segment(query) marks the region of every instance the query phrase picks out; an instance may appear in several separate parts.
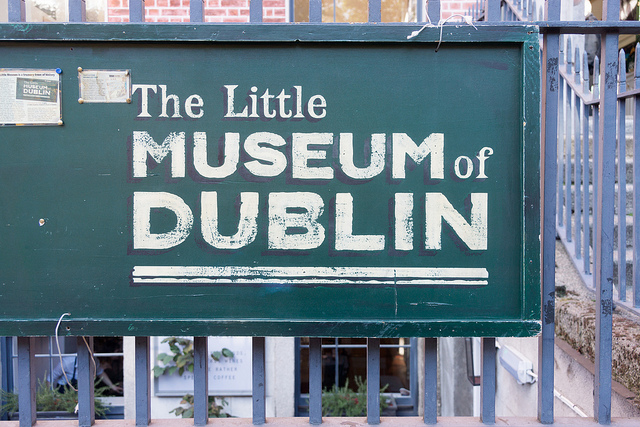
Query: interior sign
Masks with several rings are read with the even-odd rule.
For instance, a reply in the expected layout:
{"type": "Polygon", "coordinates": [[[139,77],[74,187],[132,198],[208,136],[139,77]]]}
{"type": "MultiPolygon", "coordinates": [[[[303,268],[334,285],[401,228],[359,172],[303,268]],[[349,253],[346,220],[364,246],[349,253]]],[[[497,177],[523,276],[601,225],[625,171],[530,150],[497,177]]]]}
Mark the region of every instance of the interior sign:
{"type": "Polygon", "coordinates": [[[171,336],[531,336],[540,331],[539,46],[536,27],[506,28],[499,35],[481,27],[470,36],[468,30],[451,26],[447,44],[435,52],[440,29],[426,27],[419,39],[406,40],[406,28],[383,26],[353,40],[296,42],[300,36],[293,27],[277,27],[282,41],[212,40],[205,27],[193,27],[183,41],[167,26],[154,27],[154,41],[122,41],[122,27],[110,26],[87,47],[73,38],[50,44],[23,42],[20,49],[0,44],[0,56],[27,70],[37,57],[39,66],[74,72],[3,70],[0,80],[1,103],[26,109],[23,118],[5,121],[17,123],[55,109],[58,118],[61,95],[66,119],[64,127],[2,127],[0,178],[5,183],[0,210],[1,334],[52,334],[62,314],[69,334],[171,336]]]}
{"type": "Polygon", "coordinates": [[[52,70],[26,69],[0,69],[0,126],[5,125],[61,125],[60,69],[52,70]]]}

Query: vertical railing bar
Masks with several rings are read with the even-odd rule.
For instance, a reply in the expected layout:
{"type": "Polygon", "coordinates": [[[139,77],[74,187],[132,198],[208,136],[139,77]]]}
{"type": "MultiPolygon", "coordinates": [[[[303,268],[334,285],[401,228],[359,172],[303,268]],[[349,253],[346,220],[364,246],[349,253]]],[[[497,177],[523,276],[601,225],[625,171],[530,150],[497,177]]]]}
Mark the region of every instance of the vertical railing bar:
{"type": "Polygon", "coordinates": [[[425,338],[424,383],[424,423],[427,424],[432,425],[437,423],[437,338],[425,338]]]}
{"type": "MultiPolygon", "coordinates": [[[[561,78],[558,72],[558,81],[562,80],[562,88],[559,92],[559,96],[561,97],[563,102],[558,110],[557,127],[557,150],[558,154],[557,159],[558,164],[557,169],[557,223],[560,227],[564,225],[564,193],[563,189],[564,151],[564,138],[563,129],[565,104],[564,99],[564,94],[566,90],[566,82],[561,78]]],[[[559,41],[559,46],[558,63],[555,67],[562,67],[564,61],[563,48],[564,44],[562,38],[559,41]]],[[[548,3],[549,2],[545,2],[545,8],[548,3]]],[[[553,65],[547,63],[548,67],[553,65]]],[[[554,84],[552,82],[547,84],[554,84]]]]}
{"type": "MultiPolygon", "coordinates": [[[[594,290],[596,287],[596,273],[600,260],[596,255],[599,243],[596,236],[599,234],[599,220],[596,214],[596,207],[600,191],[600,181],[598,175],[600,160],[600,155],[598,147],[600,135],[600,109],[599,104],[593,104],[594,111],[593,118],[593,205],[593,209],[592,213],[594,226],[593,230],[593,251],[594,257],[593,261],[594,265],[594,272],[591,285],[594,290]]],[[[600,99],[600,63],[599,56],[594,57],[594,73],[593,80],[594,84],[593,91],[593,99],[600,99]]]]}
{"type": "Polygon", "coordinates": [[[150,422],[150,415],[151,411],[150,402],[150,341],[149,337],[135,337],[135,395],[136,399],[135,408],[136,426],[148,426],[150,422]]]}
{"type": "MultiPolygon", "coordinates": [[[[441,13],[441,4],[440,0],[430,0],[427,4],[427,8],[428,20],[435,25],[440,21],[441,13]]],[[[418,0],[418,4],[422,1],[418,0]]]]}
{"type": "Polygon", "coordinates": [[[25,0],[8,0],[8,22],[26,22],[26,9],[25,0]]]}
{"type": "Polygon", "coordinates": [[[18,394],[19,416],[19,423],[20,427],[30,427],[36,423],[36,381],[34,369],[35,355],[35,337],[17,337],[18,351],[18,394]]]}
{"type": "MultiPolygon", "coordinates": [[[[13,391],[13,386],[12,381],[13,377],[12,368],[13,364],[12,353],[12,337],[0,337],[0,389],[7,391],[13,391]]],[[[8,415],[6,412],[0,415],[0,420],[4,421],[8,419],[8,415]]],[[[6,402],[4,398],[0,395],[0,406],[4,405],[6,402]]]]}
{"type": "MultiPolygon", "coordinates": [[[[581,104],[582,124],[583,160],[583,209],[583,270],[585,274],[591,274],[590,263],[591,229],[589,221],[590,196],[589,189],[590,177],[589,154],[589,113],[590,107],[583,102],[581,104]]],[[[585,94],[589,92],[589,76],[588,59],[585,51],[583,54],[583,66],[582,70],[583,86],[583,91],[585,94]]]]}
{"type": "Polygon", "coordinates": [[[483,337],[481,341],[482,345],[481,360],[481,420],[483,424],[495,424],[495,401],[496,379],[496,357],[495,338],[483,337]]]}
{"type": "MultiPolygon", "coordinates": [[[[419,338],[413,337],[409,339],[409,366],[410,372],[418,372],[419,361],[418,360],[418,351],[417,353],[419,338]]],[[[410,392],[411,404],[414,408],[418,408],[420,403],[419,398],[419,375],[412,375],[409,379],[409,388],[410,392]],[[411,392],[411,390],[416,390],[416,392],[411,392]]],[[[381,349],[383,346],[381,343],[381,349]]]]}
{"type": "Polygon", "coordinates": [[[368,22],[373,23],[377,23],[381,22],[381,0],[368,0],[368,22]]]}
{"type": "Polygon", "coordinates": [[[485,21],[498,21],[500,17],[500,8],[501,0],[485,0],[485,21]]]}
{"type": "Polygon", "coordinates": [[[145,22],[145,0],[129,0],[129,22],[145,22]]]}
{"type": "Polygon", "coordinates": [[[93,337],[77,337],[77,375],[78,397],[78,419],[80,427],[91,427],[95,422],[94,378],[96,373],[95,359],[93,361],[93,337]]]}
{"type": "MultiPolygon", "coordinates": [[[[557,172],[562,151],[559,147],[562,138],[558,138],[559,98],[559,85],[560,37],[559,33],[546,33],[543,37],[542,65],[543,75],[541,93],[542,101],[542,132],[541,173],[543,180],[541,207],[542,218],[541,247],[542,270],[541,297],[541,334],[538,340],[538,420],[544,424],[551,424],[554,420],[554,354],[555,322],[555,276],[556,228],[556,207],[560,207],[555,198],[561,193],[559,184],[562,174],[557,172]]],[[[545,2],[545,12],[547,21],[559,19],[560,13],[560,0],[550,0],[545,2]]]]}
{"type": "Polygon", "coordinates": [[[334,369],[334,383],[337,388],[339,385],[339,369],[336,368],[340,366],[339,355],[340,352],[339,347],[339,338],[335,338],[334,340],[335,346],[334,352],[335,356],[335,363],[336,369],[334,369]]]}
{"type": "Polygon", "coordinates": [[[322,347],[322,338],[310,338],[309,341],[309,424],[316,425],[322,424],[322,347]]]}
{"type": "MultiPolygon", "coordinates": [[[[617,155],[618,161],[617,179],[618,183],[618,211],[617,215],[618,225],[618,297],[620,301],[626,301],[626,146],[625,117],[626,113],[625,106],[626,99],[618,99],[618,151],[617,155]]],[[[618,77],[619,93],[626,91],[626,68],[625,53],[622,48],[619,53],[618,62],[619,75],[618,77]]]]}
{"type": "Polygon", "coordinates": [[[86,4],[85,0],[68,0],[69,16],[69,22],[86,22],[86,4]]]}
{"type": "MultiPolygon", "coordinates": [[[[582,203],[582,194],[581,177],[582,179],[581,162],[582,158],[581,149],[581,138],[580,129],[581,131],[579,109],[580,97],[576,90],[572,101],[573,105],[572,109],[574,140],[574,190],[575,198],[574,219],[575,241],[574,252],[577,259],[581,258],[582,243],[581,236],[582,230],[581,223],[582,217],[581,213],[582,203]]],[[[574,64],[574,77],[576,83],[580,83],[580,60],[579,49],[575,47],[574,64]]]]}
{"type": "MultiPolygon", "coordinates": [[[[54,367],[53,364],[54,357],[53,348],[53,343],[54,337],[49,337],[48,340],[48,344],[49,360],[48,358],[49,364],[49,371],[47,372],[53,372],[54,367]]],[[[6,388],[3,389],[7,390],[6,388]]]]}
{"type": "MultiPolygon", "coordinates": [[[[565,81],[565,91],[564,95],[565,111],[565,196],[565,217],[564,221],[565,227],[565,235],[567,242],[572,242],[572,222],[571,218],[573,207],[573,198],[571,194],[571,184],[572,170],[571,163],[572,139],[572,129],[571,125],[573,116],[572,115],[571,101],[573,97],[573,90],[565,81]]],[[[572,72],[571,49],[571,38],[567,38],[566,59],[566,72],[568,76],[572,72]]]]}
{"type": "Polygon", "coordinates": [[[263,4],[262,0],[250,0],[250,6],[249,17],[251,23],[261,23],[263,20],[263,4]]]}
{"type": "Polygon", "coordinates": [[[367,341],[367,423],[370,425],[376,425],[380,424],[380,338],[368,338],[367,341]]]}
{"type": "Polygon", "coordinates": [[[204,0],[190,0],[190,12],[189,16],[190,18],[190,22],[197,23],[204,22],[204,0]]]}
{"type": "Polygon", "coordinates": [[[322,0],[309,0],[309,22],[318,23],[322,23],[322,0]]]}
{"type": "Polygon", "coordinates": [[[266,399],[265,376],[265,337],[253,337],[252,340],[252,388],[253,410],[253,425],[261,425],[266,423],[266,399]]]}
{"type": "Polygon", "coordinates": [[[205,426],[208,422],[208,409],[209,405],[208,400],[208,337],[194,337],[194,426],[205,426]]]}
{"type": "MultiPolygon", "coordinates": [[[[600,162],[598,169],[599,191],[596,206],[599,227],[597,251],[598,267],[595,272],[596,278],[596,325],[594,397],[594,419],[601,424],[611,424],[612,364],[612,313],[613,307],[611,278],[613,277],[613,248],[615,176],[617,87],[618,34],[605,32],[601,36],[601,49],[602,67],[600,79],[600,135],[598,143],[600,162]]],[[[612,22],[619,21],[620,5],[618,0],[603,0],[603,20],[612,22]]]]}
{"type": "MultiPolygon", "coordinates": [[[[633,264],[632,268],[633,292],[633,304],[635,308],[640,307],[640,208],[640,96],[636,95],[634,98],[634,110],[633,125],[634,129],[633,142],[633,264]]],[[[635,70],[635,88],[640,88],[640,55],[636,55],[635,70]]],[[[636,52],[640,52],[640,43],[636,43],[636,52]]]]}

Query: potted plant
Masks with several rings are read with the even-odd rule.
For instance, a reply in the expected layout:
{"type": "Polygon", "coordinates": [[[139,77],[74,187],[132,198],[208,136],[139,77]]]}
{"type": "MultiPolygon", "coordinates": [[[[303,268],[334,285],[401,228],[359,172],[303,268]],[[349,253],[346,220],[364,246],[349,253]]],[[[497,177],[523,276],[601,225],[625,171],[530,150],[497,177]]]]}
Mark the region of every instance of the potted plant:
{"type": "MultiPolygon", "coordinates": [[[[65,386],[62,391],[55,388],[51,388],[48,382],[39,380],[36,392],[36,410],[38,419],[77,419],[76,409],[78,402],[78,392],[71,387],[65,386]]],[[[18,393],[16,393],[0,390],[1,396],[4,403],[0,409],[0,414],[8,413],[10,419],[15,420],[19,419],[18,393]]],[[[106,386],[97,386],[94,390],[96,418],[104,418],[108,408],[100,398],[103,397],[108,387],[106,386]]],[[[98,385],[100,381],[99,379],[96,384],[98,385]]]]}
{"type": "MultiPolygon", "coordinates": [[[[357,389],[356,391],[350,389],[348,378],[343,387],[337,387],[335,384],[332,389],[323,391],[322,402],[322,410],[323,416],[348,417],[356,417],[366,415],[367,403],[367,382],[362,380],[359,376],[355,378],[357,389]]],[[[395,405],[391,401],[392,399],[383,394],[387,387],[386,385],[380,389],[380,411],[381,415],[388,407],[395,405]]]]}

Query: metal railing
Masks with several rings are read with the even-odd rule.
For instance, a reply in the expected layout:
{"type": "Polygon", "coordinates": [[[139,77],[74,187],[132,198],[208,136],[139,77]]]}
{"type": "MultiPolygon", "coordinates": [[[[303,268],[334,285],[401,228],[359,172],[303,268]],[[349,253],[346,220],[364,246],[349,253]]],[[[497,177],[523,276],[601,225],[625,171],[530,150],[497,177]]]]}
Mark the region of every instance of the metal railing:
{"type": "MultiPolygon", "coordinates": [[[[612,374],[611,370],[614,251],[616,139],[620,137],[617,128],[624,111],[622,99],[632,96],[638,104],[638,90],[618,89],[615,81],[618,74],[618,33],[640,34],[640,24],[618,22],[620,3],[616,0],[605,0],[603,5],[604,21],[595,23],[569,23],[560,21],[560,1],[545,2],[544,21],[538,22],[544,37],[542,61],[542,174],[543,178],[542,223],[542,333],[539,340],[538,391],[538,421],[544,424],[554,423],[554,338],[556,209],[558,226],[565,241],[573,243],[575,259],[582,258],[585,270],[589,270],[591,259],[596,302],[595,423],[611,424],[612,374]],[[601,33],[603,58],[599,92],[587,91],[584,86],[585,77],[578,81],[574,66],[565,61],[561,49],[561,33],[601,33]],[[560,94],[573,102],[570,111],[559,103],[560,94]],[[576,160],[572,175],[570,160],[573,154],[576,160]],[[594,232],[590,237],[588,223],[594,223],[594,232]],[[589,133],[588,121],[593,123],[593,132],[589,133]],[[588,163],[594,165],[591,179],[588,163]],[[588,134],[596,135],[590,145],[588,134]],[[593,160],[589,161],[589,151],[593,151],[593,160]]],[[[32,425],[36,422],[34,360],[34,337],[18,337],[18,382],[21,426],[32,425]]],[[[135,337],[135,377],[136,425],[147,425],[151,422],[150,401],[150,337],[135,337]]],[[[495,338],[482,338],[481,420],[467,420],[468,425],[495,423],[496,359],[495,338]]],[[[309,344],[309,419],[290,420],[288,425],[318,424],[322,422],[322,369],[321,338],[311,338],[309,344]]],[[[449,423],[437,417],[437,338],[426,338],[424,361],[424,409],[421,421],[426,424],[449,423]]],[[[78,343],[79,426],[89,426],[94,423],[93,368],[89,347],[78,343]]],[[[261,424],[266,423],[265,337],[253,337],[253,417],[246,423],[261,424]]],[[[195,363],[194,367],[195,425],[207,425],[207,339],[196,336],[194,344],[195,363]]],[[[379,424],[380,338],[367,339],[368,399],[367,424],[379,424]]],[[[513,4],[505,1],[503,19],[532,19],[533,2],[513,4]]],[[[488,0],[480,7],[485,25],[518,25],[500,23],[500,0],[488,0]]],[[[636,283],[638,223],[635,207],[640,201],[636,194],[636,181],[640,175],[634,168],[633,241],[633,278],[636,283]]],[[[10,22],[25,22],[25,3],[21,0],[8,0],[8,18],[10,22]]],[[[84,0],[69,0],[70,22],[82,22],[86,16],[84,0]]],[[[129,5],[131,22],[145,22],[144,0],[130,0],[129,5]]],[[[322,3],[318,0],[309,0],[309,22],[321,22],[322,3]]],[[[262,22],[262,0],[252,0],[250,6],[250,24],[262,22]]],[[[369,0],[369,23],[381,22],[381,0],[369,0]]],[[[195,1],[190,4],[191,22],[203,22],[204,2],[195,1]]],[[[432,23],[439,22],[440,1],[430,0],[425,9],[432,23]]],[[[617,182],[625,182],[624,161],[619,161],[617,182]]],[[[634,156],[640,149],[638,126],[634,126],[634,156]]],[[[416,422],[405,419],[384,421],[390,425],[408,425],[416,422]]],[[[532,419],[507,419],[511,425],[530,424],[532,419]]],[[[618,212],[624,212],[623,193],[618,192],[618,212]]],[[[619,300],[625,299],[625,285],[618,283],[619,300]]],[[[621,425],[636,425],[639,420],[616,420],[621,425]]],[[[126,421],[106,421],[100,425],[125,425],[126,421]]],[[[638,287],[634,282],[634,304],[639,304],[638,287]]],[[[620,244],[619,261],[625,256],[625,245],[620,244]]],[[[623,143],[618,157],[625,159],[623,143]]],[[[593,424],[594,420],[585,420],[580,425],[593,424]]],[[[226,420],[215,420],[224,426],[226,420]]]]}
{"type": "MultiPolygon", "coordinates": [[[[592,257],[597,251],[598,223],[594,208],[600,189],[597,172],[600,164],[599,152],[594,146],[600,125],[599,119],[600,111],[599,58],[595,56],[592,75],[590,75],[587,53],[577,48],[571,53],[571,43],[568,39],[566,48],[560,53],[560,74],[562,83],[559,136],[558,215],[558,232],[565,246],[571,255],[586,284],[595,290],[596,284],[592,269],[600,259],[592,257]]],[[[613,241],[615,252],[612,252],[614,266],[614,295],[616,302],[637,313],[640,306],[640,290],[636,273],[639,267],[636,251],[639,246],[636,240],[638,227],[635,202],[638,198],[637,171],[633,164],[640,136],[640,123],[636,120],[639,97],[639,90],[627,87],[627,63],[624,50],[619,50],[617,88],[617,117],[613,124],[616,128],[617,146],[614,163],[615,193],[609,202],[613,205],[615,200],[613,241]]],[[[634,79],[630,81],[633,87],[638,88],[640,80],[639,63],[636,55],[634,70],[634,79]]]]}

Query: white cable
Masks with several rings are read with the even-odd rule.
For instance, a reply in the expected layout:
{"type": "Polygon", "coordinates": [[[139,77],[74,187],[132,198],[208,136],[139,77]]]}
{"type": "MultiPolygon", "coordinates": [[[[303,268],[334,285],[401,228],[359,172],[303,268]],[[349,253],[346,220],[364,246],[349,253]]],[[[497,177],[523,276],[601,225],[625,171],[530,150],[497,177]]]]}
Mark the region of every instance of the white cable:
{"type": "Polygon", "coordinates": [[[558,390],[554,388],[554,396],[556,397],[562,402],[566,405],[574,412],[581,417],[586,418],[589,416],[583,412],[577,405],[572,402],[567,398],[565,396],[558,392],[558,390]]]}
{"type": "MultiPolygon", "coordinates": [[[[438,23],[436,27],[440,27],[440,36],[438,44],[436,48],[436,52],[438,51],[440,46],[442,42],[443,34],[443,28],[444,24],[448,22],[451,18],[457,17],[461,18],[466,24],[471,26],[477,30],[477,27],[473,23],[473,19],[471,16],[458,14],[453,14],[445,19],[441,19],[438,23]]],[[[434,27],[429,18],[429,22],[424,25],[418,30],[412,32],[407,38],[409,40],[416,37],[425,29],[429,27],[432,28],[434,27]]]]}
{"type": "MultiPolygon", "coordinates": [[[[64,368],[61,349],[60,348],[58,331],[62,320],[65,316],[69,316],[72,314],[68,313],[63,313],[60,317],[57,323],[55,330],[55,335],[58,353],[60,361],[60,367],[67,383],[73,390],[77,392],[78,391],[70,382],[66,374],[66,372],[64,368]]],[[[51,379],[53,380],[53,374],[51,379]]]]}

